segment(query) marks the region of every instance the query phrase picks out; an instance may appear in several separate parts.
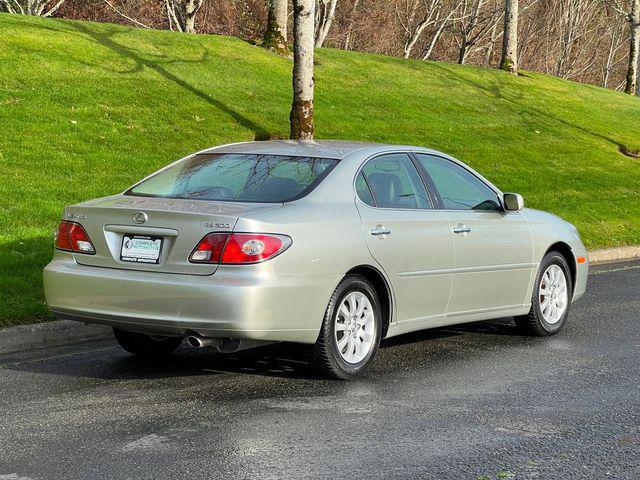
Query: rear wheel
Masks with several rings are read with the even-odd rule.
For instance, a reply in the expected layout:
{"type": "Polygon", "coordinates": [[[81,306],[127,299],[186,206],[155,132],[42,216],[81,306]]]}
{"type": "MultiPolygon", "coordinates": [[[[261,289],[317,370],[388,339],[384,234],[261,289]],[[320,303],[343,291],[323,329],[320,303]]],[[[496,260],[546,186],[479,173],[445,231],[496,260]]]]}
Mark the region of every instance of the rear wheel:
{"type": "Polygon", "coordinates": [[[515,318],[517,326],[526,334],[538,336],[547,336],[556,334],[561,330],[568,316],[571,300],[573,296],[573,288],[569,268],[565,258],[559,252],[551,251],[543,258],[535,281],[531,309],[528,315],[515,318]]]}
{"type": "Polygon", "coordinates": [[[382,328],[382,319],[380,303],[375,289],[367,279],[359,275],[348,275],[340,283],[334,292],[327,308],[319,337],[314,346],[313,353],[316,365],[326,374],[331,377],[341,379],[349,379],[361,373],[371,364],[379,346],[382,328]]]}
{"type": "Polygon", "coordinates": [[[141,357],[159,357],[167,355],[171,353],[177,349],[183,341],[183,337],[178,337],[156,336],[139,333],[130,332],[115,328],[113,328],[114,336],[122,348],[128,352],[141,357]]]}

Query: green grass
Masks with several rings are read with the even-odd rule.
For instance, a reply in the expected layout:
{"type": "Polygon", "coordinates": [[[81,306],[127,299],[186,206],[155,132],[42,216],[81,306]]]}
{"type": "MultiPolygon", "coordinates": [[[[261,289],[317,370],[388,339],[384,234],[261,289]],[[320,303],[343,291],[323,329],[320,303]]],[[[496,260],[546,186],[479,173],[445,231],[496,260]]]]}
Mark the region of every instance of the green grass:
{"type": "MultiPolygon", "coordinates": [[[[41,269],[52,256],[52,233],[64,205],[119,192],[139,178],[181,156],[207,146],[268,136],[288,136],[291,61],[231,37],[188,35],[82,22],[49,20],[0,14],[0,326],[48,318],[42,296],[41,269]]],[[[316,137],[425,145],[446,151],[471,164],[504,190],[521,192],[530,206],[555,212],[577,225],[589,248],[640,243],[640,161],[619,154],[619,145],[640,148],[640,99],[531,72],[515,78],[499,71],[323,49],[317,53],[316,137]]]]}

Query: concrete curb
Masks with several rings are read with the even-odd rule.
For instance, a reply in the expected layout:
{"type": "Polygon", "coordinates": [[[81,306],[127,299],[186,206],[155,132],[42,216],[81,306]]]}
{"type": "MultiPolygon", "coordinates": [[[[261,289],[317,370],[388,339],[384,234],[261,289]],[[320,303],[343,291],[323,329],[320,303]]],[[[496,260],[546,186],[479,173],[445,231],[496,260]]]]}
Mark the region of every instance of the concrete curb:
{"type": "Polygon", "coordinates": [[[621,247],[602,249],[591,251],[589,251],[589,260],[591,264],[595,265],[620,261],[640,259],[640,246],[627,246],[625,247],[621,247]]]}
{"type": "Polygon", "coordinates": [[[93,340],[101,340],[113,337],[111,327],[100,325],[86,325],[82,323],[66,320],[58,320],[44,323],[12,327],[0,330],[0,354],[5,354],[47,347],[68,345],[93,340]]]}
{"type": "MultiPolygon", "coordinates": [[[[0,329],[0,355],[33,349],[74,344],[94,340],[100,340],[112,338],[112,331],[110,327],[99,325],[86,325],[78,322],[63,320],[0,329]]],[[[595,265],[628,260],[640,259],[640,246],[623,247],[595,250],[589,252],[590,264],[595,265]]]]}

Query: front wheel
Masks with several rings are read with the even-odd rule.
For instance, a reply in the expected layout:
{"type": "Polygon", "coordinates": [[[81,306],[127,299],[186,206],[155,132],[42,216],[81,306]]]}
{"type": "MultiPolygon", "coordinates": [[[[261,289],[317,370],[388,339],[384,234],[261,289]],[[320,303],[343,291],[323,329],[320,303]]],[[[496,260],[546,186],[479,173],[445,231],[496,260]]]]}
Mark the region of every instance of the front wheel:
{"type": "Polygon", "coordinates": [[[316,365],[328,376],[340,379],[349,379],[361,373],[371,364],[379,347],[382,329],[382,312],[376,291],[367,279],[359,275],[348,275],[340,283],[334,292],[327,307],[320,334],[312,352],[316,365]]]}
{"type": "Polygon", "coordinates": [[[516,324],[523,333],[536,336],[547,336],[556,334],[561,330],[568,316],[570,306],[573,295],[573,287],[569,267],[563,255],[555,251],[551,251],[545,255],[541,263],[534,285],[531,310],[528,315],[515,318],[516,324]]]}
{"type": "Polygon", "coordinates": [[[139,333],[130,332],[113,328],[114,336],[122,348],[128,352],[141,357],[153,358],[168,355],[177,349],[183,341],[182,337],[155,336],[139,333]]]}

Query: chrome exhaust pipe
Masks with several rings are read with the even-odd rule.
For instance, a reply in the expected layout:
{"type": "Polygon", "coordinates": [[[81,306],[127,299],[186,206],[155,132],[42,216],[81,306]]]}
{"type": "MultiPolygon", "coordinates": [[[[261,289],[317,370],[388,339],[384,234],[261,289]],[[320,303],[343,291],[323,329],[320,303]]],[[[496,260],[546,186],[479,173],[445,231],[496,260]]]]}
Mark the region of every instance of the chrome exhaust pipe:
{"type": "Polygon", "coordinates": [[[204,337],[194,335],[190,335],[186,337],[187,342],[191,347],[196,348],[203,348],[211,346],[213,343],[212,339],[204,337]]]}

